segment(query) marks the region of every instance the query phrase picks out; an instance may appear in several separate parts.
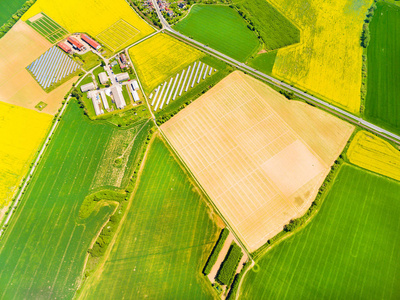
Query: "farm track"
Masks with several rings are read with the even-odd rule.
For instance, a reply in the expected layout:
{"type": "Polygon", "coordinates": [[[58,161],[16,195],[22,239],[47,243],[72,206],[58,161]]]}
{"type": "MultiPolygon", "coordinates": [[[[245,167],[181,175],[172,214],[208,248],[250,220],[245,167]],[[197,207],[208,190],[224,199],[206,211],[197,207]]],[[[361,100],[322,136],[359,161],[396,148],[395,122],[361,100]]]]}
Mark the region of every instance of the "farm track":
{"type": "Polygon", "coordinates": [[[207,46],[176,31],[169,25],[162,15],[160,9],[155,0],[152,0],[153,4],[156,9],[159,18],[163,26],[163,30],[198,49],[200,49],[205,52],[255,77],[265,81],[279,88],[293,93],[301,99],[326,110],[331,113],[352,123],[371,131],[382,137],[394,142],[400,145],[400,136],[380,127],[344,110],[333,105],[327,102],[300,90],[273,77],[263,73],[240,62],[207,46]]]}

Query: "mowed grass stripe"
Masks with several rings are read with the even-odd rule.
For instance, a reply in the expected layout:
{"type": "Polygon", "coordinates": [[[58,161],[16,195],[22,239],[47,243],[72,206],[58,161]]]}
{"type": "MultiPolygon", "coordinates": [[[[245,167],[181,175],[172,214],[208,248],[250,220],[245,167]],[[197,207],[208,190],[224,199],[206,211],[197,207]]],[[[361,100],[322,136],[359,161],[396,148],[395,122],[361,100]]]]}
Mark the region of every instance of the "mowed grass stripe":
{"type": "Polygon", "coordinates": [[[391,3],[378,2],[373,18],[369,26],[370,30],[371,38],[367,51],[368,61],[368,76],[366,106],[365,114],[368,119],[374,122],[382,125],[398,133],[400,132],[400,101],[399,101],[400,87],[400,7],[391,3]]]}
{"type": "Polygon", "coordinates": [[[350,299],[356,298],[369,299],[398,299],[400,291],[395,283],[399,275],[400,263],[398,251],[400,223],[398,216],[400,212],[400,187],[399,183],[363,170],[357,167],[345,164],[341,169],[334,184],[317,215],[307,227],[269,251],[258,262],[261,270],[257,273],[250,271],[246,277],[241,290],[242,299],[337,299],[341,298],[350,299]]]}
{"type": "MultiPolygon", "coordinates": [[[[0,298],[32,299],[43,298],[72,298],[80,278],[85,256],[90,243],[114,207],[103,207],[95,214],[84,220],[78,220],[78,212],[83,199],[87,196],[98,166],[106,148],[114,134],[121,134],[116,127],[108,125],[89,122],[83,115],[77,103],[73,102],[68,105],[67,110],[37,171],[23,200],[23,205],[18,209],[16,217],[12,221],[0,246],[0,263],[2,267],[0,274],[0,298]]],[[[131,153],[137,152],[136,147],[131,153]]]]}
{"type": "MultiPolygon", "coordinates": [[[[57,226],[53,225],[58,223],[60,218],[63,214],[66,204],[66,202],[62,202],[65,204],[62,207],[57,219],[52,221],[51,217],[53,214],[54,210],[57,206],[57,202],[54,203],[46,221],[46,224],[51,224],[50,228],[53,230],[49,230],[42,235],[41,239],[38,240],[34,248],[41,249],[45,248],[49,241],[51,241],[54,235],[54,230],[55,232],[57,226]]],[[[52,262],[57,250],[49,249],[49,248],[45,251],[50,251],[50,254],[53,253],[53,257],[50,261],[50,263],[47,269],[43,268],[38,269],[35,271],[35,275],[41,278],[46,278],[44,271],[48,272],[51,267],[54,268],[54,266],[52,266],[52,262]],[[42,272],[37,275],[37,271],[42,272]]],[[[50,190],[52,190],[56,184],[59,179],[59,177],[65,174],[64,166],[68,169],[71,167],[63,165],[58,171],[56,176],[51,178],[54,183],[50,190]]],[[[69,144],[68,142],[69,140],[67,136],[63,143],[69,147],[67,153],[72,153],[71,148],[73,143],[69,144]]],[[[43,259],[47,257],[46,252],[42,254],[39,265],[42,263],[43,259]]],[[[62,236],[66,229],[71,226],[68,225],[63,227],[63,232],[61,235],[61,239],[59,239],[59,243],[62,239],[62,236]]],[[[70,222],[71,214],[68,214],[68,218],[65,222],[65,224],[71,224],[70,222]]],[[[76,152],[79,153],[83,147],[84,150],[85,145],[82,143],[76,152]]],[[[79,132],[75,131],[77,132],[73,132],[73,141],[78,135],[79,137],[79,132]]],[[[32,240],[34,240],[34,236],[32,236],[26,245],[31,244],[32,240]]],[[[27,267],[24,273],[20,276],[24,276],[29,269],[27,267]]],[[[60,198],[61,191],[56,195],[56,198],[60,198]]],[[[46,202],[51,198],[49,193],[46,202]]],[[[85,132],[84,134],[84,138],[89,133],[85,132]]],[[[17,288],[16,293],[18,294],[19,290],[17,288]]],[[[43,193],[47,194],[47,190],[43,193]]],[[[18,267],[18,264],[15,269],[15,271],[18,267]]],[[[21,280],[19,287],[22,283],[21,280]]],[[[86,152],[89,150],[86,148],[86,152]]],[[[58,168],[53,168],[56,170],[58,168]]],[[[35,232],[37,229],[35,227],[35,232]]],[[[45,205],[42,206],[45,207],[45,205]]],[[[40,223],[37,224],[40,225],[40,223]]]]}
{"type": "Polygon", "coordinates": [[[80,297],[84,299],[135,299],[145,297],[156,299],[174,299],[178,298],[193,299],[212,298],[203,285],[201,271],[208,254],[218,237],[218,230],[210,216],[209,208],[204,201],[204,197],[197,192],[185,172],[160,138],[156,137],[150,147],[143,171],[139,178],[140,182],[124,224],[108,259],[103,268],[103,272],[96,282],[97,274],[89,278],[80,297]]]}
{"type": "Polygon", "coordinates": [[[259,46],[259,42],[257,37],[254,32],[247,28],[247,24],[239,14],[233,9],[227,6],[219,5],[196,5],[191,8],[189,15],[173,27],[178,31],[199,41],[202,43],[207,44],[211,47],[240,61],[243,62],[255,52],[259,46]]]}

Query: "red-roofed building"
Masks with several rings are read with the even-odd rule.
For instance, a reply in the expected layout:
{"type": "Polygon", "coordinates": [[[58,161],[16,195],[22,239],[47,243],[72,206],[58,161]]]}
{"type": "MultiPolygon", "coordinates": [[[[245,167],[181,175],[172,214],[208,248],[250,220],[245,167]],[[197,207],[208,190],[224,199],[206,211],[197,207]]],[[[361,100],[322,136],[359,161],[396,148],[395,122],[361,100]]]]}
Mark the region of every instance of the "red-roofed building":
{"type": "Polygon", "coordinates": [[[70,54],[72,50],[71,47],[66,44],[62,42],[60,42],[59,44],[58,42],[58,47],[60,48],[67,53],[70,54]]]}
{"type": "Polygon", "coordinates": [[[70,36],[70,37],[67,38],[68,41],[71,45],[72,43],[72,46],[80,51],[84,49],[84,45],[81,43],[76,39],[70,36]]]}
{"type": "Polygon", "coordinates": [[[96,50],[99,50],[101,47],[101,45],[87,35],[85,34],[81,34],[81,39],[87,43],[96,50]]]}

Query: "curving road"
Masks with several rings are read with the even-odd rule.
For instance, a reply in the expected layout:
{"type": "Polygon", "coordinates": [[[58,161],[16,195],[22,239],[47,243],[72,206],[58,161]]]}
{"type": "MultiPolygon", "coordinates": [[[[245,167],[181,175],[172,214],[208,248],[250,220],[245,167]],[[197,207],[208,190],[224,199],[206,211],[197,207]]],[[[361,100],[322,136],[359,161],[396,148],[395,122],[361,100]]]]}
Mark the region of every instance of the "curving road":
{"type": "Polygon", "coordinates": [[[153,4],[156,9],[159,18],[163,27],[163,30],[199,48],[203,51],[236,67],[241,70],[261,79],[280,88],[294,93],[298,97],[308,102],[325,109],[333,114],[345,119],[350,122],[376,133],[378,135],[394,142],[400,145],[400,136],[367,121],[353,114],[335,106],[327,102],[300,90],[273,77],[263,73],[222,53],[184,35],[174,30],[164,18],[157,4],[156,0],[152,0],[153,4]]]}

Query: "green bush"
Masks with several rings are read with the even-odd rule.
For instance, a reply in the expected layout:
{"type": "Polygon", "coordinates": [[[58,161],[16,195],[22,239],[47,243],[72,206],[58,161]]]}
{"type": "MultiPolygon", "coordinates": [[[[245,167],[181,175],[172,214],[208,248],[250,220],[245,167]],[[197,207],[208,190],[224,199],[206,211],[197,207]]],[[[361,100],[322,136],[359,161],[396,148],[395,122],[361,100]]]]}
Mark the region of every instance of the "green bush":
{"type": "Polygon", "coordinates": [[[29,0],[25,2],[25,3],[11,18],[0,27],[0,38],[4,36],[13,26],[22,16],[36,1],[37,0],[29,0]]]}
{"type": "Polygon", "coordinates": [[[225,227],[221,232],[219,237],[209,257],[203,270],[203,275],[208,275],[211,271],[212,268],[217,260],[219,254],[229,234],[229,230],[225,227]]]}
{"type": "Polygon", "coordinates": [[[79,218],[84,219],[90,216],[90,215],[94,210],[99,201],[104,200],[120,202],[125,199],[125,193],[117,192],[109,190],[103,190],[105,191],[100,191],[90,195],[86,196],[80,208],[79,213],[79,218]]]}
{"type": "Polygon", "coordinates": [[[222,263],[220,268],[218,271],[216,278],[217,282],[218,282],[223,285],[228,285],[229,287],[229,284],[232,280],[235,274],[240,261],[243,255],[242,250],[237,244],[233,242],[227,254],[227,255],[222,263]]]}
{"type": "Polygon", "coordinates": [[[245,263],[240,273],[236,274],[228,294],[226,298],[226,300],[235,299],[239,286],[241,280],[246,269],[249,264],[250,263],[245,263]]]}

